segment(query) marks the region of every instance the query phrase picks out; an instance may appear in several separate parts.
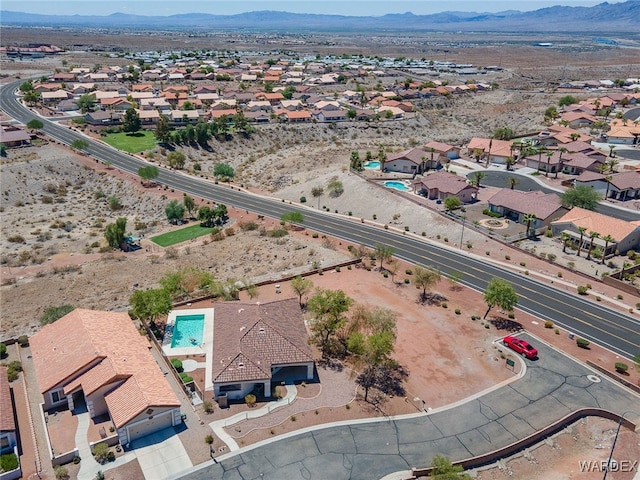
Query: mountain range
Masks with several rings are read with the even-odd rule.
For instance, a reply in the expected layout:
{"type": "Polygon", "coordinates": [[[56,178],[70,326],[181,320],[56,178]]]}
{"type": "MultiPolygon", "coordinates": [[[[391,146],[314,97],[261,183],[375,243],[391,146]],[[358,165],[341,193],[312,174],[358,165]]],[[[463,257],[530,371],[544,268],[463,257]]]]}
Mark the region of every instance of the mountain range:
{"type": "Polygon", "coordinates": [[[74,15],[47,15],[0,10],[1,26],[52,27],[74,27],[145,30],[172,30],[245,31],[249,32],[266,31],[295,32],[377,32],[381,33],[421,31],[504,32],[552,32],[592,34],[613,33],[636,34],[640,33],[640,0],[627,0],[626,2],[610,4],[606,2],[590,7],[554,6],[526,12],[512,10],[495,13],[445,12],[427,15],[416,15],[411,13],[389,14],[382,16],[351,16],[316,14],[306,14],[271,11],[257,11],[231,15],[192,13],[164,16],[147,16],[116,13],[106,16],[74,15]]]}

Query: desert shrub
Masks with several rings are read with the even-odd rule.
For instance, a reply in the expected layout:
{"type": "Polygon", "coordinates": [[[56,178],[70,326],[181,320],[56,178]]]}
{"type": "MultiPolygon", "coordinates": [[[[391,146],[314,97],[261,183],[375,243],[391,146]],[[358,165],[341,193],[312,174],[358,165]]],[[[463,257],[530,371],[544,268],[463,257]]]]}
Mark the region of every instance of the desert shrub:
{"type": "Polygon", "coordinates": [[[301,204],[302,203],[306,203],[306,201],[307,201],[305,196],[301,196],[299,200],[301,204]]]}
{"type": "Polygon", "coordinates": [[[211,401],[207,400],[203,402],[203,408],[205,413],[209,414],[213,412],[214,410],[213,404],[211,401]]]}
{"type": "Polygon", "coordinates": [[[0,358],[5,358],[7,355],[7,347],[5,343],[0,343],[0,358]]]}
{"type": "Polygon", "coordinates": [[[515,319],[515,313],[512,311],[511,310],[508,314],[508,318],[511,319],[515,319]]]}
{"type": "Polygon", "coordinates": [[[511,257],[509,255],[505,255],[505,260],[509,261],[510,259],[511,261],[511,257]]]}
{"type": "Polygon", "coordinates": [[[455,314],[459,315],[461,314],[461,310],[458,308],[455,309],[455,314]]]}
{"type": "Polygon", "coordinates": [[[583,295],[587,295],[588,293],[588,287],[585,285],[579,285],[577,288],[577,290],[578,294],[583,295]]]}
{"type": "Polygon", "coordinates": [[[185,372],[181,372],[180,375],[180,377],[183,383],[185,384],[189,383],[193,381],[193,378],[186,373],[185,372]]]}
{"type": "Polygon", "coordinates": [[[490,217],[497,218],[501,217],[501,214],[499,213],[494,212],[488,209],[484,209],[482,212],[483,214],[488,216],[490,217]]]}
{"type": "Polygon", "coordinates": [[[209,445],[213,444],[214,440],[214,439],[213,435],[209,434],[205,436],[204,441],[209,445]]]}
{"type": "Polygon", "coordinates": [[[29,339],[27,335],[20,335],[17,340],[18,344],[22,347],[25,347],[29,345],[29,339]]]}
{"type": "Polygon", "coordinates": [[[180,359],[174,358],[170,360],[172,365],[178,372],[182,372],[183,368],[182,362],[180,359]]]}
{"type": "Polygon", "coordinates": [[[524,267],[526,266],[526,262],[521,261],[519,264],[520,266],[524,267]]]}
{"type": "Polygon", "coordinates": [[[258,225],[257,223],[252,221],[247,221],[249,222],[239,222],[238,225],[239,228],[244,231],[253,231],[258,229],[258,225]]]}
{"type": "Polygon", "coordinates": [[[247,394],[244,398],[245,402],[249,407],[253,407],[255,404],[257,400],[256,396],[254,394],[250,393],[251,394],[247,394]]]}
{"type": "Polygon", "coordinates": [[[229,237],[235,235],[235,230],[233,228],[229,227],[230,228],[225,229],[225,235],[229,237]]]}
{"type": "Polygon", "coordinates": [[[411,269],[406,269],[405,272],[406,275],[412,275],[413,273],[411,269]]]}
{"type": "Polygon", "coordinates": [[[405,278],[404,281],[405,284],[409,284],[410,283],[410,279],[409,278],[405,278]]]}
{"type": "Polygon", "coordinates": [[[288,233],[286,229],[282,228],[278,228],[272,230],[267,233],[268,236],[274,238],[281,238],[287,235],[288,235],[288,233]]]}
{"type": "Polygon", "coordinates": [[[8,241],[12,243],[24,243],[25,241],[24,237],[18,234],[17,234],[7,237],[7,239],[8,241]]]}
{"type": "Polygon", "coordinates": [[[553,328],[553,322],[551,321],[545,321],[544,326],[544,327],[549,329],[553,328]]]}
{"type": "Polygon", "coordinates": [[[622,300],[623,299],[623,295],[622,294],[618,294],[616,298],[619,300],[622,300]]]}
{"type": "Polygon", "coordinates": [[[54,471],[56,479],[57,480],[65,480],[69,478],[68,470],[63,466],[62,465],[58,465],[54,467],[54,471]]]}
{"type": "Polygon", "coordinates": [[[93,454],[96,461],[101,464],[105,463],[108,460],[110,451],[109,447],[105,442],[101,442],[93,446],[93,454]]]}
{"type": "Polygon", "coordinates": [[[587,340],[583,338],[577,338],[576,341],[577,346],[581,348],[586,348],[589,346],[590,342],[587,340]]]}
{"type": "Polygon", "coordinates": [[[615,370],[619,373],[626,373],[628,369],[628,365],[624,363],[620,362],[616,362],[615,365],[615,370]]]}

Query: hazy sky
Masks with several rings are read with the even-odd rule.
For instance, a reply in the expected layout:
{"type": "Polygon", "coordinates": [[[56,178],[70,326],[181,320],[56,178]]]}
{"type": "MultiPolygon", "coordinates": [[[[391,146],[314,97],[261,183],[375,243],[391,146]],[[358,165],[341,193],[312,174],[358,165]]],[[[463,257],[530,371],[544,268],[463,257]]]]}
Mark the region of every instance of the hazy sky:
{"type": "MultiPolygon", "coordinates": [[[[526,11],[557,5],[576,6],[593,6],[605,0],[468,0],[454,1],[432,0],[396,0],[392,1],[360,0],[327,1],[323,0],[256,0],[252,1],[218,0],[128,0],[50,0],[46,1],[32,0],[2,0],[0,7],[3,10],[33,13],[68,15],[106,15],[117,12],[144,15],[158,15],[162,16],[183,13],[197,13],[230,14],[261,10],[271,10],[301,13],[318,13],[348,15],[383,15],[387,13],[398,13],[411,12],[415,14],[425,14],[449,11],[496,12],[512,9],[526,11]]],[[[624,0],[608,0],[609,3],[617,3],[624,0]]]]}

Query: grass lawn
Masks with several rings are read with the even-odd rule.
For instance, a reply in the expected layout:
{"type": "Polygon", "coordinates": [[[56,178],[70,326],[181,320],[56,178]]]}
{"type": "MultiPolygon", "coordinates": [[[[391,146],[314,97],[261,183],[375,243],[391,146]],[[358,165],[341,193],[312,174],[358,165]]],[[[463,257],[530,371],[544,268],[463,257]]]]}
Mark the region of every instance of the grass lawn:
{"type": "Polygon", "coordinates": [[[151,238],[151,241],[163,247],[170,246],[208,234],[212,232],[213,228],[202,227],[198,224],[190,226],[181,229],[165,233],[151,238]]]}
{"type": "Polygon", "coordinates": [[[156,146],[156,141],[153,131],[143,130],[133,134],[121,133],[109,134],[101,139],[106,143],[120,150],[132,153],[136,153],[152,149],[156,146]]]}

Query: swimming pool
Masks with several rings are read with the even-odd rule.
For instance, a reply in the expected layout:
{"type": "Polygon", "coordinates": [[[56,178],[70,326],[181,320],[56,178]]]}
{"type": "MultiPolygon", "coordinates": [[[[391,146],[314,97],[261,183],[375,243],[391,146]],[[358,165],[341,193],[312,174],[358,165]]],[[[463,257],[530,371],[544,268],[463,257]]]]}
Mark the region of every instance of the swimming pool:
{"type": "Polygon", "coordinates": [[[384,184],[385,187],[405,192],[410,191],[411,191],[411,188],[406,185],[405,183],[398,181],[385,181],[384,184]]]}
{"type": "Polygon", "coordinates": [[[194,315],[180,315],[176,316],[172,335],[171,348],[184,347],[190,347],[202,345],[205,316],[204,314],[196,314],[194,315]]]}
{"type": "Polygon", "coordinates": [[[364,164],[364,168],[367,169],[376,169],[380,168],[380,162],[378,161],[369,161],[365,163],[364,164]]]}

